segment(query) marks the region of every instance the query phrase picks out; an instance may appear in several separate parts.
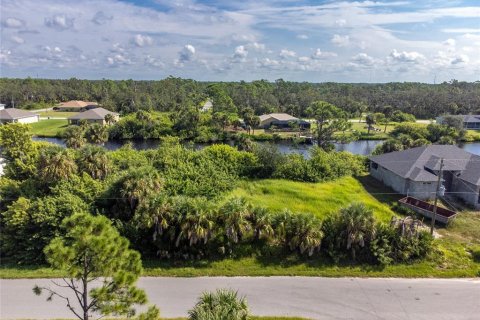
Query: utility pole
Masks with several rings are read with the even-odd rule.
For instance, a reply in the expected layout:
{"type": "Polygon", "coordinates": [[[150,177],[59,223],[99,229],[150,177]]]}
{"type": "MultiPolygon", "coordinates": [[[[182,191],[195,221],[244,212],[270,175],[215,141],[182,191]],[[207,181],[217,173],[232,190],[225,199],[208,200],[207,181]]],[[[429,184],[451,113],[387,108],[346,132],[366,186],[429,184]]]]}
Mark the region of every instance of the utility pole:
{"type": "Polygon", "coordinates": [[[436,219],[438,197],[440,189],[442,176],[443,170],[443,166],[444,160],[445,159],[441,158],[440,167],[438,177],[436,190],[434,203],[433,214],[431,224],[431,226],[430,232],[433,236],[434,227],[436,219]]]}

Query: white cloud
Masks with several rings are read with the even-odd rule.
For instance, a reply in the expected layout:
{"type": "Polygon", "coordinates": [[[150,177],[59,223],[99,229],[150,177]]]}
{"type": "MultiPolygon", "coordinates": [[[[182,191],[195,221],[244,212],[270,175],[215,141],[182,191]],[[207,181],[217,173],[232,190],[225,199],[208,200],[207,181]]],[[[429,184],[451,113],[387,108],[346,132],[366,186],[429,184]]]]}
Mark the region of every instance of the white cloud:
{"type": "Polygon", "coordinates": [[[251,42],[253,43],[249,43],[246,47],[254,50],[259,51],[261,52],[265,50],[266,48],[265,44],[257,42],[251,42]]]}
{"type": "Polygon", "coordinates": [[[348,22],[344,19],[338,19],[335,21],[335,25],[341,27],[345,26],[347,23],[348,22]]]}
{"type": "Polygon", "coordinates": [[[333,52],[328,52],[321,51],[320,47],[319,49],[318,47],[312,55],[312,59],[324,59],[334,57],[338,56],[337,55],[337,54],[333,52]]]}
{"type": "Polygon", "coordinates": [[[284,59],[291,57],[295,57],[296,56],[296,52],[291,50],[283,49],[282,49],[279,54],[280,57],[284,59]]]}
{"type": "Polygon", "coordinates": [[[347,46],[348,45],[350,41],[350,37],[347,35],[343,36],[336,34],[332,37],[331,42],[335,45],[341,47],[347,46]]]}
{"type": "Polygon", "coordinates": [[[455,39],[450,38],[441,43],[444,45],[447,46],[452,46],[452,47],[456,45],[456,43],[455,39]]]}
{"type": "Polygon", "coordinates": [[[134,36],[133,41],[136,46],[140,47],[149,46],[153,44],[153,40],[150,36],[139,34],[138,34],[134,36]]]}
{"type": "Polygon", "coordinates": [[[352,62],[353,61],[358,64],[366,66],[371,66],[375,63],[375,59],[367,54],[365,53],[360,53],[352,57],[352,62]]]}
{"type": "Polygon", "coordinates": [[[468,56],[464,54],[463,54],[456,56],[451,62],[452,65],[456,65],[461,64],[468,63],[470,60],[468,56]]]}
{"type": "Polygon", "coordinates": [[[11,36],[11,40],[16,43],[18,44],[22,44],[26,42],[25,41],[23,38],[16,36],[11,36]]]}
{"type": "Polygon", "coordinates": [[[296,38],[303,40],[309,39],[308,35],[304,34],[300,34],[296,36],[298,37],[296,38]]]}
{"type": "Polygon", "coordinates": [[[233,59],[236,61],[245,61],[245,60],[248,55],[248,50],[242,45],[236,47],[233,55],[233,59]]]}
{"type": "Polygon", "coordinates": [[[3,26],[7,28],[14,28],[14,29],[18,28],[22,28],[25,24],[26,23],[22,20],[15,18],[10,17],[6,19],[5,19],[3,23],[3,26]]]}
{"type": "Polygon", "coordinates": [[[177,66],[183,66],[185,62],[189,62],[193,60],[196,53],[196,50],[194,46],[190,44],[186,44],[178,54],[178,59],[175,60],[174,63],[177,66]]]}
{"type": "Polygon", "coordinates": [[[11,60],[11,52],[10,50],[0,49],[0,64],[9,65],[9,66],[13,66],[14,64],[11,60]]]}
{"type": "Polygon", "coordinates": [[[74,24],[74,19],[68,17],[64,14],[58,14],[49,18],[45,18],[45,25],[48,27],[61,31],[73,28],[74,24]]]}
{"type": "Polygon", "coordinates": [[[145,64],[151,66],[159,68],[164,68],[165,66],[165,64],[161,61],[159,59],[155,58],[150,55],[147,55],[144,60],[145,64]]]}
{"type": "Polygon", "coordinates": [[[112,20],[113,18],[114,17],[106,14],[102,11],[97,11],[93,17],[91,21],[98,25],[103,25],[112,20]]]}
{"type": "Polygon", "coordinates": [[[116,54],[116,55],[109,57],[107,57],[107,61],[108,65],[112,66],[127,65],[134,63],[128,58],[124,55],[120,54],[116,54]]]}
{"type": "Polygon", "coordinates": [[[425,60],[425,56],[415,51],[409,52],[404,51],[400,52],[399,52],[395,49],[390,53],[389,57],[393,59],[394,61],[398,62],[417,63],[422,61],[425,60]]]}

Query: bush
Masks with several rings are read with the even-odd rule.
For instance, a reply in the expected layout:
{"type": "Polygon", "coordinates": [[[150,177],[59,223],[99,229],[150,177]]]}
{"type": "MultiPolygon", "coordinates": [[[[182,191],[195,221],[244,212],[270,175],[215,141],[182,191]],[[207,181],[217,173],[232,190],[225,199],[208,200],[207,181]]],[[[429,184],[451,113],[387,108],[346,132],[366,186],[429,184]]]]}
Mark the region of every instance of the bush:
{"type": "Polygon", "coordinates": [[[193,309],[189,311],[189,320],[247,320],[249,317],[249,312],[247,303],[244,297],[238,297],[237,292],[225,289],[219,289],[215,292],[204,292],[193,309]]]}

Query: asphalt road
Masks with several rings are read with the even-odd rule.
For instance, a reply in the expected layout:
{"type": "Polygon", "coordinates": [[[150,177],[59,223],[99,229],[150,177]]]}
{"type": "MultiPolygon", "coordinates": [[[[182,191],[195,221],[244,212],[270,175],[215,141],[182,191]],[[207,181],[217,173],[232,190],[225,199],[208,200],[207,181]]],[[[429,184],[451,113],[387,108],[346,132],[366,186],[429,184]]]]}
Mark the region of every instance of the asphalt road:
{"type": "MultiPolygon", "coordinates": [[[[414,320],[427,319],[444,320],[480,319],[480,279],[374,279],[340,278],[286,277],[203,277],[199,278],[142,278],[138,285],[146,290],[150,301],[160,307],[162,317],[172,317],[185,316],[201,292],[218,288],[231,288],[246,296],[252,313],[258,315],[273,315],[300,316],[312,319],[409,319],[414,320]]],[[[59,299],[47,303],[44,297],[37,297],[32,292],[33,284],[46,285],[52,281],[43,279],[0,280],[0,319],[38,319],[73,318],[59,299]]]]}

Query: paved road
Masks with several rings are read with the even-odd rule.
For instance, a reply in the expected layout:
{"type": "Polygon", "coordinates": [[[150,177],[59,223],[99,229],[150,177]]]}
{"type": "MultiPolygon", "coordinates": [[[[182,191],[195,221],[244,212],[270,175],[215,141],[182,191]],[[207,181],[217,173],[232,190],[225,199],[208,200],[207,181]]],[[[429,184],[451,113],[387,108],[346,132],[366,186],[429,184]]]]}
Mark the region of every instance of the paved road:
{"type": "MultiPolygon", "coordinates": [[[[313,319],[405,319],[418,320],[425,319],[444,320],[480,319],[480,279],[449,280],[431,279],[373,279],[339,278],[285,277],[258,277],[254,278],[244,277],[216,277],[208,278],[142,278],[138,284],[147,291],[150,301],[160,307],[162,316],[167,317],[185,316],[201,292],[218,288],[232,288],[246,296],[252,312],[257,315],[274,315],[301,316],[313,319]]],[[[33,318],[37,319],[72,318],[59,300],[48,303],[41,297],[34,296],[31,289],[34,284],[49,284],[49,280],[39,279],[35,280],[0,280],[1,291],[0,318],[5,319],[33,318]]]]}

